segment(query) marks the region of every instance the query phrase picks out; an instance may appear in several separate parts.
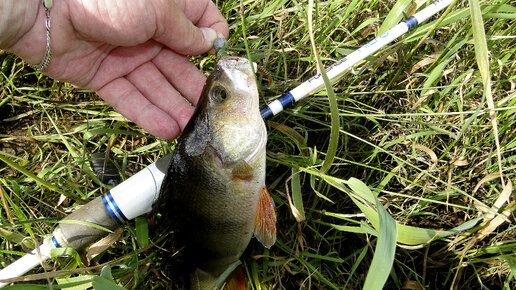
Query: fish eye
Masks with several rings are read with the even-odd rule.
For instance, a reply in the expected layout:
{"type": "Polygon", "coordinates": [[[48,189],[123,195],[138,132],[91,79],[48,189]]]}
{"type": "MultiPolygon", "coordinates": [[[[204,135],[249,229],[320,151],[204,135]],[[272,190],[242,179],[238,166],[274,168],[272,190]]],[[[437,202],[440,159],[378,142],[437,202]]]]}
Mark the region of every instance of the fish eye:
{"type": "Polygon", "coordinates": [[[225,101],[227,97],[227,93],[225,89],[221,86],[214,86],[210,92],[210,96],[211,100],[215,101],[216,103],[221,104],[225,101]]]}

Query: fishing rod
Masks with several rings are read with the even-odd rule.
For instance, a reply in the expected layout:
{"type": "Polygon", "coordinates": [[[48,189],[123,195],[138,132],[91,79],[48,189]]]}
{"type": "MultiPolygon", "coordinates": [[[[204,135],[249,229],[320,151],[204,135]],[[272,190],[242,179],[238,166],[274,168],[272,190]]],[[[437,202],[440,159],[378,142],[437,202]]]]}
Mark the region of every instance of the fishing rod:
{"type": "MultiPolygon", "coordinates": [[[[387,31],[332,65],[325,70],[329,79],[333,82],[338,81],[345,71],[364,59],[377,51],[426,20],[437,13],[450,5],[455,0],[439,0],[431,4],[417,13],[393,27],[387,31]]],[[[293,89],[286,94],[273,101],[260,111],[263,119],[267,120],[287,108],[292,106],[297,102],[313,93],[318,91],[323,88],[324,82],[321,74],[317,74],[293,89]]]]}
{"type": "MultiPolygon", "coordinates": [[[[51,257],[51,250],[56,248],[69,247],[79,250],[104,237],[111,231],[117,228],[127,221],[150,212],[153,204],[158,198],[162,182],[164,178],[172,155],[168,154],[135,174],[103,195],[98,197],[87,204],[79,208],[63,219],[64,223],[60,223],[50,236],[46,237],[41,245],[31,252],[4,268],[0,272],[0,288],[8,284],[7,280],[21,276],[51,257]]],[[[329,79],[336,82],[346,70],[386,45],[451,4],[454,0],[440,0],[433,3],[363,46],[326,69],[329,79]]],[[[324,84],[320,74],[317,74],[288,93],[267,105],[261,112],[262,118],[266,120],[291,106],[296,102],[321,89],[324,84]]],[[[218,39],[215,44],[216,51],[218,56],[223,55],[227,45],[225,41],[218,39]]]]}
{"type": "MultiPolygon", "coordinates": [[[[56,248],[69,247],[78,250],[82,249],[106,236],[111,231],[121,226],[126,222],[151,211],[153,203],[157,200],[163,180],[171,158],[173,154],[168,154],[148,166],[113,188],[103,195],[96,198],[78,209],[63,219],[64,223],[60,223],[50,236],[45,238],[40,246],[0,271],[0,281],[21,276],[51,257],[51,250],[56,248]]],[[[5,286],[8,282],[0,282],[0,288],[5,286]]]]}

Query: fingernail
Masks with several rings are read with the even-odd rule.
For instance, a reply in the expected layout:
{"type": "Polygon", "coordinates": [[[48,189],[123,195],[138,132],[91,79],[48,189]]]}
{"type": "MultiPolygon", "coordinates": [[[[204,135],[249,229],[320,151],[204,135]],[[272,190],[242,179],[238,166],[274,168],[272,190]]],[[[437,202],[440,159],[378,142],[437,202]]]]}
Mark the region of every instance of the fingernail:
{"type": "Polygon", "coordinates": [[[201,32],[202,32],[206,42],[212,46],[214,42],[217,37],[217,33],[214,29],[210,28],[200,28],[201,32]]]}

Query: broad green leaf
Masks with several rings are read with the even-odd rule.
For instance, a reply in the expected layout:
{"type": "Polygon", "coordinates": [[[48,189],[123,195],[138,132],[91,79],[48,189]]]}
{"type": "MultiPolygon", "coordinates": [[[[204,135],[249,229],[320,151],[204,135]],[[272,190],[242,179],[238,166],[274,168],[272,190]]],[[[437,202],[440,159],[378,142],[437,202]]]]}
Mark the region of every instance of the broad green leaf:
{"type": "MultiPolygon", "coordinates": [[[[437,239],[443,238],[471,228],[478,222],[478,219],[474,219],[458,226],[456,228],[449,230],[439,230],[422,228],[405,225],[400,224],[396,222],[397,232],[397,237],[396,239],[398,243],[412,246],[417,245],[425,244],[437,239]]],[[[346,182],[339,182],[339,180],[335,178],[327,178],[323,178],[331,185],[349,194],[349,192],[343,187],[343,183],[349,186],[355,194],[368,202],[374,201],[367,205],[360,201],[352,195],[350,195],[352,200],[366,217],[370,224],[378,231],[379,229],[380,219],[377,211],[373,209],[371,204],[374,204],[376,199],[373,194],[363,182],[355,178],[351,178],[346,182]]],[[[368,232],[374,235],[378,235],[374,232],[371,232],[362,227],[359,231],[356,227],[339,227],[331,226],[339,230],[359,233],[368,232]]],[[[334,217],[341,218],[339,215],[335,214],[334,217]]]]}
{"type": "Polygon", "coordinates": [[[415,227],[406,225],[397,224],[398,232],[398,242],[404,244],[414,246],[414,245],[425,244],[437,239],[438,239],[457,233],[450,231],[445,231],[415,227]]]}
{"type": "Polygon", "coordinates": [[[380,202],[376,199],[375,203],[379,218],[379,235],[378,237],[374,255],[365,281],[363,289],[382,289],[388,278],[393,265],[396,248],[396,242],[397,230],[395,221],[388,213],[380,202]]]}
{"type": "Polygon", "coordinates": [[[101,271],[101,272],[100,276],[97,276],[93,277],[93,288],[96,290],[125,290],[125,288],[120,286],[116,283],[115,282],[111,273],[111,268],[108,266],[104,266],[101,271]]]}
{"type": "Polygon", "coordinates": [[[113,277],[111,272],[111,268],[108,266],[104,266],[101,270],[100,276],[107,279],[112,280],[113,280],[113,277]]]}
{"type": "Polygon", "coordinates": [[[375,197],[374,195],[367,185],[358,179],[353,177],[352,177],[346,183],[357,195],[366,200],[370,203],[373,204],[375,203],[375,197]]]}
{"type": "Polygon", "coordinates": [[[144,217],[137,217],[135,220],[135,229],[137,242],[139,247],[142,248],[146,247],[149,243],[149,235],[147,219],[144,217]]]}
{"type": "Polygon", "coordinates": [[[16,244],[21,244],[25,247],[32,249],[36,246],[35,245],[34,241],[19,233],[14,231],[9,231],[5,229],[1,228],[0,229],[0,238],[4,239],[5,240],[10,241],[16,244]]]}
{"type": "MultiPolygon", "coordinates": [[[[449,230],[451,231],[429,229],[410,226],[396,223],[397,229],[397,242],[403,244],[414,246],[415,245],[425,244],[437,239],[443,238],[452,234],[456,234],[460,230],[449,230]]],[[[353,200],[355,203],[365,215],[374,228],[378,229],[379,224],[379,220],[378,213],[374,210],[353,198],[353,200]]],[[[461,225],[459,229],[464,230],[470,228],[476,224],[476,221],[472,223],[468,223],[469,227],[461,225]]]]}
{"type": "Polygon", "coordinates": [[[89,276],[82,275],[78,277],[72,277],[56,278],[56,280],[59,285],[62,289],[71,290],[80,290],[91,289],[92,285],[93,277],[89,276]]]}
{"type": "Polygon", "coordinates": [[[127,289],[118,285],[112,280],[107,279],[101,276],[97,276],[93,278],[92,286],[93,285],[94,290],[125,290],[127,289]]]}

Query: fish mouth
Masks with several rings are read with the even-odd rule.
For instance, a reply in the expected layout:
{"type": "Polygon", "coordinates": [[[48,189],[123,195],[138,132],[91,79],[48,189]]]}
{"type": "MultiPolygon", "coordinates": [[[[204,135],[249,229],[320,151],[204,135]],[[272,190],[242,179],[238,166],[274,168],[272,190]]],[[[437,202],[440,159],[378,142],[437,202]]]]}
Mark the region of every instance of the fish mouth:
{"type": "Polygon", "coordinates": [[[229,79],[234,90],[239,91],[249,92],[249,88],[255,85],[255,79],[252,66],[256,69],[257,68],[255,63],[250,63],[248,59],[239,57],[222,57],[218,62],[219,69],[225,73],[228,79],[229,79]]]}

